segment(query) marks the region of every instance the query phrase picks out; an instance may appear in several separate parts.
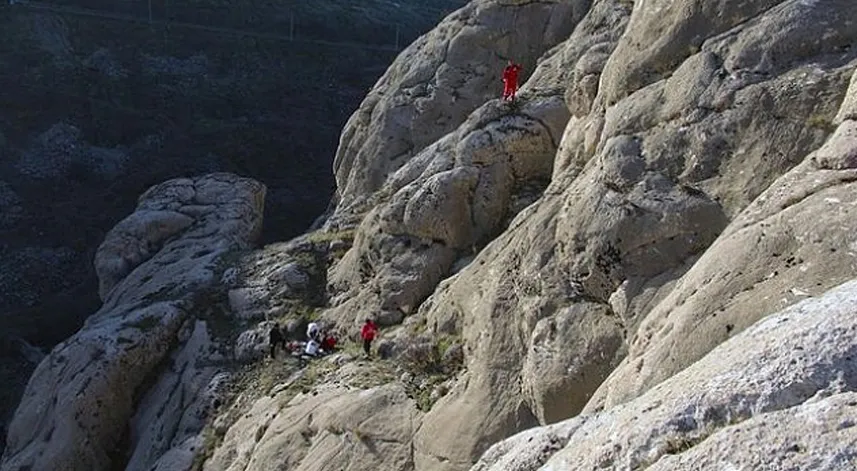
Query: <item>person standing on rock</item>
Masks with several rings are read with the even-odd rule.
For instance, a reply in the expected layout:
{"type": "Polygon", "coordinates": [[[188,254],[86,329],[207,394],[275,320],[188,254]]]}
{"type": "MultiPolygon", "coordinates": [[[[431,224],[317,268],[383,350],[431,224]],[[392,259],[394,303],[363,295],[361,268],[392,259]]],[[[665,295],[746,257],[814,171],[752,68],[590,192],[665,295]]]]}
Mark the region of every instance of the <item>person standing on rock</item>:
{"type": "Polygon", "coordinates": [[[269,337],[270,355],[272,359],[276,358],[276,349],[277,345],[282,345],[283,349],[286,350],[286,343],[285,338],[282,333],[280,327],[278,323],[274,323],[269,332],[269,337]]]}
{"type": "Polygon", "coordinates": [[[518,76],[519,72],[522,68],[521,64],[517,64],[510,60],[509,61],[503,72],[502,79],[504,85],[503,100],[508,101],[514,101],[518,85],[518,76]]]}
{"type": "Polygon", "coordinates": [[[375,337],[377,333],[377,327],[371,319],[367,318],[361,330],[361,337],[363,341],[363,348],[365,353],[367,357],[371,357],[371,344],[375,337]]]}
{"type": "Polygon", "coordinates": [[[307,327],[307,340],[314,340],[319,343],[320,326],[315,322],[310,322],[307,327]]]}

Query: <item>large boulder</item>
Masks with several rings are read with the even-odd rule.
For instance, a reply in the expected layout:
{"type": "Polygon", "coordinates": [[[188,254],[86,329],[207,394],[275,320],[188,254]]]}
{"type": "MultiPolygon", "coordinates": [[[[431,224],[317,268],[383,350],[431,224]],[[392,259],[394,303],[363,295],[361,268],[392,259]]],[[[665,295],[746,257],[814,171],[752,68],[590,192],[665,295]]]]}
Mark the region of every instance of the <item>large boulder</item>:
{"type": "MultiPolygon", "coordinates": [[[[150,470],[166,453],[175,464],[202,429],[208,411],[217,394],[219,365],[227,358],[214,340],[218,318],[223,315],[224,294],[217,287],[224,268],[223,258],[228,252],[251,247],[261,227],[265,187],[257,182],[227,174],[214,174],[196,178],[175,180],[153,187],[141,197],[138,210],[142,215],[128,217],[107,239],[97,258],[106,266],[122,268],[106,271],[104,307],[89,318],[79,332],[53,349],[35,370],[11,424],[0,468],[4,471],[57,469],[89,471],[107,470],[122,466],[130,470],[150,470]],[[164,219],[149,217],[159,212],[171,214],[164,219]],[[153,221],[172,221],[165,226],[153,221]],[[130,258],[123,266],[123,254],[130,258]]],[[[192,460],[183,461],[188,466],[171,469],[188,469],[192,460]]]]}
{"type": "Polygon", "coordinates": [[[142,262],[146,260],[159,250],[162,243],[172,236],[188,228],[195,221],[192,217],[173,211],[136,211],[113,228],[99,248],[95,260],[96,271],[99,277],[99,294],[104,300],[115,285],[142,262]]]}
{"type": "MultiPolygon", "coordinates": [[[[175,179],[152,187],[141,196],[136,210],[108,233],[96,253],[95,264],[99,279],[101,296],[107,305],[114,303],[117,298],[127,302],[132,293],[190,288],[195,277],[193,272],[180,273],[191,266],[205,266],[199,262],[229,250],[249,248],[260,234],[265,193],[265,187],[257,182],[226,173],[218,173],[196,178],[175,179]],[[146,261],[151,261],[145,270],[136,269],[146,261]]],[[[208,274],[198,273],[204,278],[208,274]]]]}
{"type": "Polygon", "coordinates": [[[857,350],[857,281],[852,281],[770,316],[715,348],[701,360],[630,402],[599,413],[585,414],[549,427],[529,430],[490,449],[471,471],[523,471],[573,469],[628,469],[687,470],[726,467],[738,469],[813,469],[836,470],[849,468],[857,456],[857,371],[853,360],[857,350]]]}

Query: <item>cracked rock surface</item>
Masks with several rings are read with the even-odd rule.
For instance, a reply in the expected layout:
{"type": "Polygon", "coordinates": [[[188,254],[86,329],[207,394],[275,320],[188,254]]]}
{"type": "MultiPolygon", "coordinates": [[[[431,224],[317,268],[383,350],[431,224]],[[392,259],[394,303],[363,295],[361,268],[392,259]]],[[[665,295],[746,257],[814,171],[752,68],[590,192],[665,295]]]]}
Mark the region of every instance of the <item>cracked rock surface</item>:
{"type": "Polygon", "coordinates": [[[192,443],[197,440],[205,421],[207,410],[216,396],[218,360],[223,360],[208,321],[217,314],[217,286],[222,268],[220,260],[228,252],[252,246],[262,223],[265,187],[258,182],[228,174],[213,174],[195,178],[172,180],[153,187],[141,197],[136,212],[118,224],[107,237],[96,258],[105,303],[75,335],[58,345],[44,358],[34,372],[9,429],[6,447],[0,465],[2,471],[61,469],[87,471],[112,469],[149,470],[168,459],[175,465],[169,469],[187,469],[193,460],[192,443]]]}
{"type": "Polygon", "coordinates": [[[365,198],[382,186],[386,178],[446,134],[455,131],[473,111],[503,91],[499,74],[508,59],[513,59],[524,66],[522,81],[533,72],[538,58],[546,51],[568,37],[589,6],[590,0],[513,1],[501,0],[475,0],[445,18],[435,29],[418,39],[402,52],[375,85],[345,126],[334,163],[337,185],[335,214],[327,221],[328,226],[353,225],[370,207],[365,198]]]}
{"type": "Polygon", "coordinates": [[[510,469],[521,471],[607,468],[620,469],[694,470],[727,467],[754,469],[847,469],[857,458],[857,371],[853,359],[857,351],[857,281],[849,281],[813,299],[806,300],[768,317],[715,348],[701,360],[632,401],[595,414],[584,414],[553,426],[534,429],[492,447],[472,471],[499,471],[516,458],[529,458],[510,469]],[[560,443],[542,454],[535,453],[525,443],[540,443],[546,440],[560,443]]]}
{"type": "MultiPolygon", "coordinates": [[[[700,469],[728,461],[736,467],[765,468],[764,458],[785,468],[847,469],[853,460],[857,285],[855,281],[855,148],[857,4],[850,0],[513,1],[477,0],[455,13],[401,54],[344,129],[336,165],[338,203],[319,230],[284,245],[253,252],[242,270],[230,271],[222,302],[236,312],[233,320],[269,317],[309,285],[326,286],[325,308],[312,318],[353,340],[364,317],[374,317],[383,328],[377,344],[385,359],[359,360],[357,343],[287,378],[270,377],[239,397],[212,421],[204,445],[194,433],[160,435],[160,429],[195,430],[201,413],[177,391],[206,398],[217,371],[184,369],[184,359],[203,343],[193,297],[149,302],[153,293],[202,292],[208,272],[191,269],[211,254],[195,251],[198,236],[214,247],[235,230],[249,238],[248,211],[212,226],[196,224],[207,213],[172,202],[199,185],[177,185],[171,195],[120,224],[98,254],[106,310],[90,319],[90,326],[135,312],[141,302],[182,319],[181,326],[157,328],[182,341],[151,356],[172,355],[169,370],[137,401],[169,397],[180,406],[168,421],[124,408],[107,433],[95,419],[78,427],[109,448],[79,445],[66,453],[98,451],[96,467],[108,462],[119,421],[132,419],[130,465],[168,467],[194,453],[205,471],[283,469],[314,471],[389,469],[408,471],[555,471],[569,469],[700,469]],[[503,61],[510,55],[525,63],[524,83],[514,104],[499,101],[491,90],[503,61]],[[306,243],[322,258],[326,276],[291,263],[290,249],[306,243]],[[455,369],[428,362],[426,374],[401,371],[403,364],[432,357],[454,358],[455,369]]],[[[56,413],[33,417],[35,406],[19,413],[5,461],[40,459],[35,441],[49,430],[56,413]]],[[[246,330],[239,351],[257,357],[262,330],[246,330]]],[[[50,354],[34,380],[56,385],[65,373],[53,373],[50,354]]],[[[140,385],[129,381],[110,388],[125,398],[140,385]]]]}

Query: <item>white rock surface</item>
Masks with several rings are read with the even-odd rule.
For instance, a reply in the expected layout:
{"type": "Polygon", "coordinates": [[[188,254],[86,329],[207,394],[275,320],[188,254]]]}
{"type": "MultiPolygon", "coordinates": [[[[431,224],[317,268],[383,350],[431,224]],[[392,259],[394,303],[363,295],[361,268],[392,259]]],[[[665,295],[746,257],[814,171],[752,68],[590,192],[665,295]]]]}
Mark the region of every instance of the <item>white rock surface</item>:
{"type": "Polygon", "coordinates": [[[816,298],[805,300],[779,313],[770,316],[722,344],[698,362],[634,400],[597,414],[586,414],[552,426],[528,430],[492,447],[472,470],[556,471],[570,469],[635,469],[680,470],[719,469],[848,469],[857,457],[857,347],[857,281],[850,281],[816,298]],[[545,462],[540,446],[553,455],[545,462]],[[560,452],[552,453],[557,441],[562,443],[560,452]]]}
{"type": "Polygon", "coordinates": [[[125,462],[128,470],[147,470],[170,463],[189,463],[188,455],[223,379],[216,376],[224,358],[212,337],[216,333],[205,319],[229,316],[219,310],[217,284],[225,268],[220,260],[228,251],[250,247],[260,232],[265,188],[257,182],[228,174],[214,174],[196,178],[168,181],[147,191],[140,199],[136,215],[129,216],[108,235],[96,258],[105,298],[104,306],[88,319],[79,332],[56,347],[37,367],[11,424],[0,468],[4,471],[53,471],[57,469],[88,471],[111,470],[125,462]]]}
{"type": "Polygon", "coordinates": [[[507,59],[512,59],[524,65],[521,83],[531,74],[540,55],[566,38],[586,12],[590,0],[563,0],[540,2],[512,2],[504,0],[475,0],[446,18],[432,31],[418,39],[401,53],[349,120],[343,131],[334,164],[338,188],[336,213],[328,224],[347,224],[366,210],[366,198],[382,186],[386,178],[434,142],[463,123],[470,113],[492,98],[499,97],[502,90],[501,73],[507,59]]]}

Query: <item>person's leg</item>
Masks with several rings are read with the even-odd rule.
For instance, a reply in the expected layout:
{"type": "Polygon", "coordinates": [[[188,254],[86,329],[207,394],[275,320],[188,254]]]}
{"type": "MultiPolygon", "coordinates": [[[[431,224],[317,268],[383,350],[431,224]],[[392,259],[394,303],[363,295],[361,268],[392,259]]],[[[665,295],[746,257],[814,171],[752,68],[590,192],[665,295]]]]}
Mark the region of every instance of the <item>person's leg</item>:
{"type": "Polygon", "coordinates": [[[270,357],[275,360],[276,343],[272,343],[270,346],[270,357]]]}
{"type": "Polygon", "coordinates": [[[364,353],[368,356],[370,355],[370,351],[371,341],[369,340],[364,339],[363,343],[363,347],[364,353]]]}

